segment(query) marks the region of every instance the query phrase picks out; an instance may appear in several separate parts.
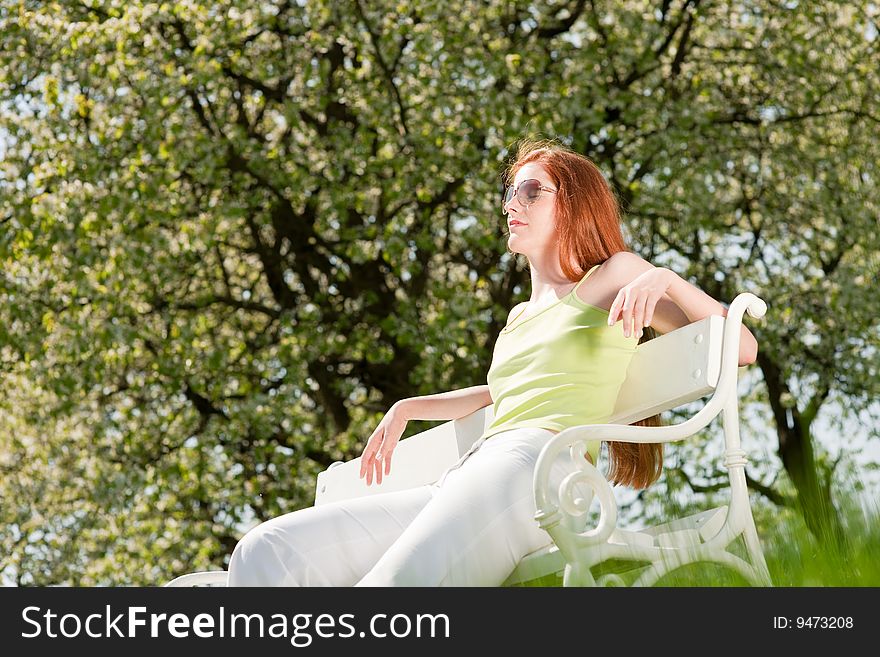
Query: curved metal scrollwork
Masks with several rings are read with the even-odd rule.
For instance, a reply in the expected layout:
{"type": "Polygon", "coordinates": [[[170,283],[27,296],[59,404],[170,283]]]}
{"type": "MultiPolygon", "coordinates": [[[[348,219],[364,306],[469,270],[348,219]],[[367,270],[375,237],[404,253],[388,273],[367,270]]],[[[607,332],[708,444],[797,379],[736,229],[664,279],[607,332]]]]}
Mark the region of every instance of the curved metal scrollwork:
{"type": "Polygon", "coordinates": [[[618,574],[609,573],[598,578],[597,585],[601,587],[626,587],[626,582],[618,574]]]}
{"type": "Polygon", "coordinates": [[[617,504],[611,488],[604,476],[583,455],[586,450],[585,441],[576,441],[570,447],[570,456],[576,470],[564,477],[560,483],[557,491],[562,524],[573,532],[579,545],[586,545],[602,543],[607,541],[617,524],[617,504]],[[596,527],[588,530],[584,529],[586,517],[594,497],[598,499],[600,506],[600,515],[596,527]],[[589,492],[585,498],[582,494],[582,485],[586,485],[589,492]]]}

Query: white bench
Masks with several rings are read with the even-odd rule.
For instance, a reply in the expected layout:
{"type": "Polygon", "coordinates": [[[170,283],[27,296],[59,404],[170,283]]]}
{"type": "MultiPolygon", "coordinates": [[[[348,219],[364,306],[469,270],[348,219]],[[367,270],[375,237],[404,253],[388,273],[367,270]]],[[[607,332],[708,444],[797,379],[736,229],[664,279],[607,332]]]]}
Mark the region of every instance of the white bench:
{"type": "MultiPolygon", "coordinates": [[[[668,572],[685,565],[702,562],[720,564],[741,574],[751,585],[772,586],[753,520],[744,471],[747,460],[739,439],[737,385],[739,345],[743,313],[759,318],[766,313],[766,303],[751,293],[741,293],[731,302],[726,318],[715,314],[639,345],[631,363],[610,423],[572,427],[557,434],[544,446],[536,465],[534,480],[537,522],[553,539],[551,543],[525,556],[502,585],[516,586],[539,580],[551,583],[561,581],[564,586],[651,585],[668,572]],[[617,502],[605,477],[584,457],[587,442],[598,439],[631,442],[662,443],[686,439],[707,426],[718,414],[723,412],[724,462],[729,478],[729,504],[636,531],[617,527],[617,502]],[[631,423],[710,395],[705,405],[691,418],[679,424],[656,427],[627,426],[631,423]],[[547,485],[550,465],[561,450],[569,450],[573,470],[554,491],[547,485]],[[616,559],[632,566],[620,574],[611,572],[594,577],[593,566],[616,559]],[[594,496],[599,502],[599,520],[594,528],[585,527],[594,496]],[[740,557],[729,549],[742,535],[745,555],[740,557]]],[[[359,476],[360,458],[335,462],[317,476],[315,506],[358,496],[373,495],[432,483],[468,450],[492,419],[492,405],[400,441],[394,453],[394,468],[381,484],[369,486],[359,476]]],[[[165,586],[226,585],[226,570],[186,574],[169,582],[165,586]]]]}

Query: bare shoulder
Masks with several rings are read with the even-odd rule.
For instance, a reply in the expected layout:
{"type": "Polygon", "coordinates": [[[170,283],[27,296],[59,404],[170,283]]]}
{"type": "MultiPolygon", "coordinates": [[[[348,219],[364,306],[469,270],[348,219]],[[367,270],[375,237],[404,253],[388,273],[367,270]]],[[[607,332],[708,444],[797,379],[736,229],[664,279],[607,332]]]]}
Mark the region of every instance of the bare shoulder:
{"type": "Polygon", "coordinates": [[[509,325],[511,321],[516,315],[519,311],[523,309],[527,304],[527,302],[522,302],[515,304],[509,313],[507,320],[506,325],[509,325]]]}
{"type": "MultiPolygon", "coordinates": [[[[609,310],[621,288],[627,285],[644,272],[650,270],[654,265],[632,252],[622,251],[613,255],[602,264],[578,290],[578,296],[587,303],[609,310]],[[587,298],[599,295],[598,303],[587,298]],[[588,287],[591,283],[595,287],[588,287]]],[[[650,325],[662,335],[690,323],[688,316],[668,295],[664,295],[656,304],[650,325]]]]}
{"type": "Polygon", "coordinates": [[[595,306],[605,310],[609,310],[620,289],[644,272],[654,266],[636,254],[628,251],[621,251],[614,254],[604,261],[577,290],[576,294],[580,300],[587,304],[595,306]]]}
{"type": "Polygon", "coordinates": [[[652,264],[637,254],[629,251],[621,251],[614,254],[603,263],[602,267],[624,277],[635,275],[636,276],[653,267],[652,264]]]}

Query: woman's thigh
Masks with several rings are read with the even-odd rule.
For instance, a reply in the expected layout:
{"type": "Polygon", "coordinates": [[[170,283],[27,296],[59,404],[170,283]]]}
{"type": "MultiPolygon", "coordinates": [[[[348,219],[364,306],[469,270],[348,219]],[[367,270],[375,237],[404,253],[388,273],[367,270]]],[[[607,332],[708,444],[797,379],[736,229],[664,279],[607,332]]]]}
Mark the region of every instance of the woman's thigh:
{"type": "Polygon", "coordinates": [[[383,493],[301,509],[269,520],[251,529],[236,546],[230,561],[228,581],[230,586],[351,586],[361,578],[400,535],[429,501],[435,489],[427,485],[405,490],[383,493]]]}
{"type": "MultiPolygon", "coordinates": [[[[499,586],[527,553],[551,542],[551,537],[536,523],[532,473],[541,450],[554,433],[543,429],[517,429],[498,434],[485,441],[461,466],[448,472],[442,484],[411,523],[356,586],[499,586]]],[[[559,481],[566,471],[564,457],[554,463],[550,481],[559,481]]]]}

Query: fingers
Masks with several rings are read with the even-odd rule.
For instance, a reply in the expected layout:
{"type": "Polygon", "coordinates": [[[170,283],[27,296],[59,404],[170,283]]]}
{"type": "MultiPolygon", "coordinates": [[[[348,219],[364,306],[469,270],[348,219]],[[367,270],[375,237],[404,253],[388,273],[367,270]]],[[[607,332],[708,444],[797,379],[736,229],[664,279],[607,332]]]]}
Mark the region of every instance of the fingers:
{"type": "Polygon", "coordinates": [[[654,311],[659,300],[659,298],[653,300],[649,299],[646,305],[646,309],[644,323],[644,327],[650,327],[652,322],[653,318],[654,311]]]}
{"type": "Polygon", "coordinates": [[[646,312],[646,297],[643,295],[637,295],[633,304],[633,325],[631,335],[640,338],[643,331],[644,319],[646,312]]]}
{"type": "Polygon", "coordinates": [[[640,296],[638,292],[625,287],[620,290],[609,311],[608,322],[610,326],[614,325],[618,319],[622,320],[624,334],[626,337],[635,336],[641,337],[641,333],[645,314],[645,297],[640,296]]]}
{"type": "Polygon", "coordinates": [[[382,466],[377,454],[372,454],[368,462],[366,473],[366,480],[367,486],[371,486],[374,479],[378,485],[381,483],[381,472],[382,466]]]}
{"type": "Polygon", "coordinates": [[[636,309],[634,320],[634,325],[635,337],[641,338],[645,328],[650,327],[653,320],[654,311],[659,298],[648,295],[639,299],[635,305],[636,309]]]}
{"type": "Polygon", "coordinates": [[[361,456],[361,463],[359,477],[362,478],[367,474],[369,464],[372,458],[375,449],[372,442],[368,442],[368,444],[361,456]]]}
{"type": "Polygon", "coordinates": [[[374,456],[372,455],[366,462],[366,472],[365,470],[366,485],[369,486],[371,485],[374,479],[374,474],[376,467],[377,462],[374,456]]]}
{"type": "Polygon", "coordinates": [[[393,445],[390,448],[385,445],[390,441],[383,440],[380,447],[377,447],[380,443],[379,439],[371,438],[371,441],[365,449],[361,458],[360,474],[360,478],[366,478],[366,485],[370,486],[375,478],[377,486],[382,483],[383,476],[390,474],[391,460],[391,455],[393,451],[393,445]]]}
{"type": "Polygon", "coordinates": [[[631,333],[633,317],[633,300],[634,294],[626,287],[620,290],[611,307],[608,320],[609,325],[613,325],[620,318],[623,322],[623,327],[624,335],[628,337],[631,333]]]}
{"type": "Polygon", "coordinates": [[[382,481],[382,473],[383,467],[380,459],[374,459],[373,462],[375,469],[375,480],[377,485],[381,485],[382,481]]]}
{"type": "Polygon", "coordinates": [[[612,326],[616,323],[625,294],[625,290],[622,288],[618,293],[613,302],[609,310],[608,325],[612,326]]]}
{"type": "Polygon", "coordinates": [[[658,299],[654,299],[650,294],[637,292],[625,287],[619,291],[609,311],[608,323],[611,327],[620,319],[622,320],[624,336],[628,337],[633,336],[641,339],[645,327],[650,326],[658,299]]]}
{"type": "Polygon", "coordinates": [[[368,487],[372,484],[374,478],[377,485],[381,485],[383,477],[390,474],[390,454],[386,455],[380,452],[379,454],[372,455],[368,461],[365,461],[366,465],[362,464],[362,469],[366,474],[366,483],[368,487]]]}
{"type": "Polygon", "coordinates": [[[377,485],[381,484],[383,477],[388,475],[390,472],[391,457],[393,452],[394,447],[387,439],[373,460],[375,467],[377,485]]]}
{"type": "Polygon", "coordinates": [[[387,424],[383,422],[371,435],[361,457],[359,478],[366,478],[366,485],[370,487],[374,478],[377,484],[381,484],[383,477],[390,474],[391,464],[391,457],[397,443],[394,435],[400,432],[394,427],[388,428],[387,424]]]}
{"type": "Polygon", "coordinates": [[[361,461],[359,477],[362,478],[367,477],[367,485],[370,485],[370,478],[374,457],[380,446],[384,435],[384,430],[382,426],[378,426],[374,431],[369,438],[361,457],[361,461]]]}

